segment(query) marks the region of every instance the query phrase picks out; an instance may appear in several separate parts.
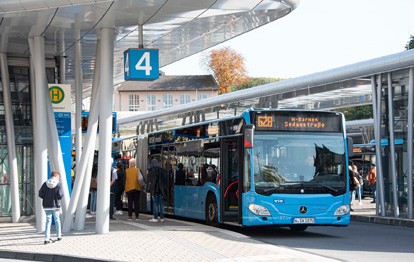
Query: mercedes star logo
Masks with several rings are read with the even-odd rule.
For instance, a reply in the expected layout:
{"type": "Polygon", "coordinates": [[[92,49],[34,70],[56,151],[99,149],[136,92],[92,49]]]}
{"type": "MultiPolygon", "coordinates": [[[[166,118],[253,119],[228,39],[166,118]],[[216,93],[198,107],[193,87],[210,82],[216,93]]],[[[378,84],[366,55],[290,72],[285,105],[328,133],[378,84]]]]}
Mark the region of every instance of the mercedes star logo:
{"type": "Polygon", "coordinates": [[[301,206],[299,210],[300,213],[302,214],[306,214],[307,212],[307,207],[305,206],[301,206]]]}

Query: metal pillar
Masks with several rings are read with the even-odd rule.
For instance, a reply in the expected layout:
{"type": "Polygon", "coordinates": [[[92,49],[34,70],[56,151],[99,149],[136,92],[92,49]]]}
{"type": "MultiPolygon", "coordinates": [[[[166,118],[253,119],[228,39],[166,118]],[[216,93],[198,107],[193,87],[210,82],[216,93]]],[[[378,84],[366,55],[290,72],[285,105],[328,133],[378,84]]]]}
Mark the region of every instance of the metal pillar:
{"type": "Polygon", "coordinates": [[[100,79],[99,83],[100,87],[99,116],[100,129],[99,132],[99,141],[98,174],[97,202],[96,225],[96,231],[98,234],[109,233],[110,184],[111,160],[112,116],[113,94],[113,64],[114,42],[114,28],[101,28],[101,46],[100,51],[101,63],[100,79]]]}
{"type": "Polygon", "coordinates": [[[16,151],[15,144],[15,138],[14,134],[15,132],[13,118],[12,106],[10,89],[9,80],[9,73],[8,68],[7,57],[5,53],[0,53],[1,73],[2,84],[3,90],[3,95],[5,115],[5,120],[7,139],[9,173],[11,192],[12,216],[12,222],[17,223],[20,218],[19,184],[16,151]]]}
{"type": "Polygon", "coordinates": [[[75,29],[74,37],[75,41],[75,86],[76,90],[75,97],[76,101],[75,102],[76,107],[75,122],[75,126],[76,134],[75,138],[76,158],[76,173],[80,172],[79,166],[82,153],[82,134],[81,123],[82,101],[82,87],[83,79],[82,74],[81,55],[80,31],[79,29],[75,29]]]}
{"type": "MultiPolygon", "coordinates": [[[[36,97],[36,86],[35,77],[34,62],[33,55],[30,55],[30,83],[31,101],[32,119],[33,141],[34,154],[33,154],[34,172],[33,176],[35,183],[35,188],[37,188],[37,181],[41,176],[39,172],[39,168],[37,168],[38,163],[40,163],[41,159],[39,155],[37,155],[37,151],[35,151],[39,149],[37,138],[38,139],[39,135],[37,127],[37,113],[36,106],[37,108],[36,97]]],[[[41,205],[41,199],[36,196],[35,201],[36,226],[38,233],[44,230],[45,223],[46,219],[43,211],[38,212],[37,208],[42,208],[39,204],[41,205]]],[[[36,189],[34,194],[37,194],[36,189]]]]}
{"type": "Polygon", "coordinates": [[[88,199],[90,187],[91,175],[93,164],[94,153],[97,130],[99,110],[99,89],[98,89],[100,74],[100,44],[101,40],[97,39],[96,54],[94,73],[92,90],[91,99],[91,105],[89,117],[88,122],[88,126],[87,133],[85,141],[86,144],[82,151],[82,154],[84,161],[81,160],[81,170],[83,177],[83,181],[82,188],[77,206],[75,225],[76,230],[84,230],[85,218],[87,209],[88,199]],[[83,175],[85,171],[85,164],[86,166],[86,173],[83,175]]]}
{"type": "Polygon", "coordinates": [[[392,80],[391,73],[388,73],[387,77],[388,83],[388,106],[389,110],[388,115],[388,120],[389,118],[388,124],[390,136],[389,142],[390,144],[390,154],[391,170],[390,174],[392,183],[392,191],[394,211],[394,217],[399,217],[399,208],[397,192],[398,191],[397,182],[397,173],[396,162],[395,145],[394,140],[395,142],[394,133],[394,120],[393,103],[393,99],[392,80]]]}
{"type": "MultiPolygon", "coordinates": [[[[381,110],[382,80],[382,76],[380,73],[377,78],[377,82],[378,84],[373,91],[373,95],[374,113],[374,129],[375,133],[376,153],[376,174],[377,180],[376,184],[377,190],[377,215],[378,213],[378,208],[380,216],[385,216],[384,193],[382,166],[381,140],[381,110]],[[374,102],[374,96],[376,97],[374,102]]],[[[375,79],[373,84],[375,85],[375,79]]]]}
{"type": "MultiPolygon", "coordinates": [[[[376,85],[376,77],[375,75],[371,77],[371,81],[372,97],[373,114],[374,126],[374,137],[375,141],[377,140],[377,136],[376,129],[377,131],[376,124],[378,122],[377,117],[377,107],[376,105],[377,101],[377,97],[376,92],[377,94],[376,85]]],[[[379,213],[378,206],[378,202],[377,200],[376,209],[376,215],[380,214],[379,213]]],[[[377,148],[377,144],[376,147],[376,159],[378,159],[377,148]]],[[[377,195],[378,197],[378,193],[377,191],[377,195]]]]}
{"type": "Polygon", "coordinates": [[[143,26],[144,25],[140,24],[138,26],[138,32],[139,32],[138,36],[139,46],[137,46],[141,49],[144,48],[143,41],[143,26]]]}
{"type": "MultiPolygon", "coordinates": [[[[39,50],[38,51],[39,45],[34,42],[38,42],[40,37],[36,37],[32,38],[28,38],[33,67],[35,75],[34,79],[35,83],[33,89],[36,89],[34,102],[32,101],[35,107],[35,118],[37,123],[42,123],[46,123],[45,104],[45,98],[39,91],[45,84],[45,80],[42,76],[42,70],[44,70],[44,66],[42,67],[39,57],[43,49],[39,50]]],[[[36,130],[34,133],[34,139],[36,142],[34,145],[34,149],[36,160],[34,167],[35,174],[34,179],[35,183],[35,187],[34,191],[36,195],[43,183],[47,178],[47,129],[46,125],[42,124],[43,125],[36,125],[36,130]]],[[[45,229],[46,218],[42,206],[42,200],[36,196],[35,200],[36,212],[36,224],[37,232],[43,232],[45,229]]]]}
{"type": "Polygon", "coordinates": [[[410,68],[409,73],[408,96],[408,119],[407,142],[407,152],[408,164],[407,185],[408,189],[407,191],[408,195],[407,199],[408,211],[408,218],[411,219],[413,218],[413,141],[413,124],[414,118],[413,120],[414,114],[413,115],[414,108],[413,110],[414,104],[414,68],[410,68]]]}
{"type": "Polygon", "coordinates": [[[65,46],[64,35],[64,30],[63,30],[59,32],[60,42],[60,51],[62,52],[59,58],[59,64],[60,62],[59,69],[60,83],[63,84],[66,82],[66,75],[65,71],[66,65],[65,46]]]}

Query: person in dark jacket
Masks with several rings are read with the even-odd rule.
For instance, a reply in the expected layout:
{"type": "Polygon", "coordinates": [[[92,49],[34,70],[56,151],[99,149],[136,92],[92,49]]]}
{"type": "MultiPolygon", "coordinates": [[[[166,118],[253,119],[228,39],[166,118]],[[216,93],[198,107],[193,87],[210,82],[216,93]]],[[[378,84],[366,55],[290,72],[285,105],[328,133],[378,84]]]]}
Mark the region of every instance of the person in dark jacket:
{"type": "Polygon", "coordinates": [[[153,218],[149,222],[158,222],[158,213],[160,216],[160,222],[164,222],[164,200],[166,197],[166,173],[164,169],[162,169],[160,164],[157,159],[152,159],[148,172],[149,178],[148,177],[149,185],[149,189],[152,196],[153,202],[153,218]]]}
{"type": "Polygon", "coordinates": [[[183,169],[184,167],[182,163],[178,163],[177,168],[178,166],[178,170],[176,172],[176,178],[175,185],[185,185],[186,175],[184,169],[183,169]]]}
{"type": "Polygon", "coordinates": [[[57,171],[52,171],[51,178],[44,182],[42,186],[39,191],[39,197],[43,200],[42,203],[43,208],[46,214],[46,221],[45,238],[44,245],[49,243],[54,242],[50,236],[50,232],[52,220],[52,215],[55,222],[57,241],[59,241],[62,239],[61,232],[61,224],[59,215],[60,207],[60,201],[64,196],[61,182],[60,181],[60,173],[57,171]]]}
{"type": "Polygon", "coordinates": [[[351,199],[350,204],[350,211],[355,211],[352,209],[352,205],[355,199],[355,193],[354,195],[355,187],[356,187],[355,184],[356,176],[353,170],[351,164],[349,167],[349,176],[350,182],[349,180],[350,190],[351,199]]]}
{"type": "Polygon", "coordinates": [[[117,215],[121,215],[123,214],[122,209],[123,205],[122,200],[122,196],[124,192],[125,184],[125,172],[124,167],[122,162],[118,162],[116,165],[117,178],[115,184],[116,189],[115,190],[115,207],[117,211],[114,213],[117,215]]]}

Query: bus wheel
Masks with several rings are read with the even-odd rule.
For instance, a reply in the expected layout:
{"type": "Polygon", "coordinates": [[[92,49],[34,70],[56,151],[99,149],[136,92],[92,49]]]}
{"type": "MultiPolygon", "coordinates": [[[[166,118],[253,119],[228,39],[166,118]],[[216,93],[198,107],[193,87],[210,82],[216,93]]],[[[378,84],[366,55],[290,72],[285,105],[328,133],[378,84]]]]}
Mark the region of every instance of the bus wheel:
{"type": "Polygon", "coordinates": [[[218,224],[218,211],[216,198],[213,196],[209,196],[207,201],[206,212],[206,224],[212,226],[217,226],[218,224]]]}
{"type": "Polygon", "coordinates": [[[307,228],[307,226],[305,225],[292,225],[288,227],[293,231],[298,232],[302,232],[306,230],[307,228]]]}

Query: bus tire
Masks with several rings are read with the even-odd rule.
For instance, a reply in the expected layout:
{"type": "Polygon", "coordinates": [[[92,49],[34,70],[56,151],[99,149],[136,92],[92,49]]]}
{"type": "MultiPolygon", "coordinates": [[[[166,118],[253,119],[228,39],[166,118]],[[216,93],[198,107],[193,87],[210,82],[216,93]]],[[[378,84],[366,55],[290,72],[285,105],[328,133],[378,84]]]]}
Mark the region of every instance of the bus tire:
{"type": "Polygon", "coordinates": [[[218,224],[218,212],[217,203],[216,199],[214,195],[209,195],[207,199],[206,212],[206,224],[212,226],[217,226],[218,224]]]}
{"type": "Polygon", "coordinates": [[[302,232],[306,230],[308,226],[304,225],[293,225],[289,226],[290,230],[297,232],[302,232]]]}

